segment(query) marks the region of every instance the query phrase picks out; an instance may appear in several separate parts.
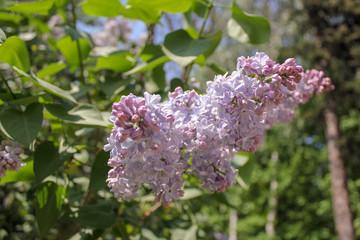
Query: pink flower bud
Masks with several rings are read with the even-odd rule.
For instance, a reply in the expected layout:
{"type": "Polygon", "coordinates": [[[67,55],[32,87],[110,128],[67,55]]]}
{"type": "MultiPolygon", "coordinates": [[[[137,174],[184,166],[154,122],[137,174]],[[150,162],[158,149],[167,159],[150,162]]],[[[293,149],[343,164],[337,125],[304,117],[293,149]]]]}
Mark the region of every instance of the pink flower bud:
{"type": "Polygon", "coordinates": [[[131,121],[134,123],[138,123],[140,120],[140,116],[136,114],[132,116],[131,121]]]}
{"type": "Polygon", "coordinates": [[[144,117],[147,111],[146,107],[144,106],[140,106],[137,111],[137,112],[140,117],[144,117]]]}

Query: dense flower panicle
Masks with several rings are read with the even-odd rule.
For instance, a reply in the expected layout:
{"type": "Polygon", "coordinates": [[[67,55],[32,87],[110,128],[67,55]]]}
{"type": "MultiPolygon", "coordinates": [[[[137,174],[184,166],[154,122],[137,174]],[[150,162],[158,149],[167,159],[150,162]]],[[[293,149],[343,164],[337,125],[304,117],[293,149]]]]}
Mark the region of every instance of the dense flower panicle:
{"type": "Polygon", "coordinates": [[[145,98],[137,97],[131,94],[128,96],[123,96],[118,103],[114,103],[112,114],[110,120],[115,124],[107,144],[104,149],[111,152],[108,164],[113,168],[109,173],[107,182],[109,186],[115,194],[122,197],[127,200],[137,196],[136,191],[145,184],[157,195],[157,199],[163,201],[164,205],[171,203],[171,200],[177,199],[183,195],[181,188],[183,184],[181,176],[188,164],[182,159],[183,155],[181,150],[182,138],[178,132],[179,130],[174,127],[174,117],[170,114],[165,113],[159,104],[160,96],[145,93],[145,98]]]}
{"type": "Polygon", "coordinates": [[[103,149],[111,152],[108,164],[113,168],[109,173],[107,182],[112,191],[126,200],[137,196],[137,191],[144,185],[150,188],[156,196],[154,201],[161,201],[166,206],[183,195],[183,173],[192,174],[198,178],[202,189],[206,189],[210,192],[223,191],[234,183],[237,170],[232,168],[231,162],[237,151],[252,152],[256,151],[262,142],[264,131],[275,123],[291,121],[298,104],[306,102],[315,92],[319,93],[333,88],[330,79],[323,77],[323,73],[315,70],[307,71],[304,75],[302,66],[297,65],[295,59],[291,58],[280,64],[273,61],[264,53],[257,53],[254,57],[242,57],[238,59],[237,70],[230,74],[216,76],[214,80],[207,83],[206,94],[200,95],[193,91],[183,91],[179,86],[173,93],[169,93],[168,99],[160,104],[160,96],[145,93],[143,98],[132,95],[122,96],[121,100],[113,105],[112,115],[110,119],[114,124],[108,143],[103,149]]]}
{"type": "Polygon", "coordinates": [[[26,164],[20,159],[19,155],[23,152],[22,145],[16,142],[10,141],[4,141],[4,139],[1,143],[0,148],[0,177],[5,176],[5,172],[8,170],[13,171],[18,171],[20,167],[24,166],[26,164]]]}

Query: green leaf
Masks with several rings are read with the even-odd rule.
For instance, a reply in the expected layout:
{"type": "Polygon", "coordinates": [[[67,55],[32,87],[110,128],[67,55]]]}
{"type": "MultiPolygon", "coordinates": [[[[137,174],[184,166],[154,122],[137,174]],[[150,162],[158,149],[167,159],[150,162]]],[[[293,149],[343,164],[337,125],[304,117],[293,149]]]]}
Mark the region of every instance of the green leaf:
{"type": "Polygon", "coordinates": [[[72,97],[70,93],[64,90],[41,79],[36,77],[33,73],[30,73],[28,74],[19,69],[15,67],[14,66],[14,70],[21,76],[23,76],[31,81],[36,85],[53,94],[62,98],[64,98],[74,103],[77,103],[77,101],[72,97]]]}
{"type": "Polygon", "coordinates": [[[156,67],[151,71],[151,78],[146,81],[145,83],[145,87],[150,93],[154,93],[160,91],[164,91],[166,87],[165,71],[163,70],[163,66],[165,65],[161,65],[156,67]],[[147,85],[151,85],[151,89],[147,89],[150,87],[147,85]]]}
{"type": "Polygon", "coordinates": [[[11,13],[4,12],[0,12],[0,21],[5,22],[11,22],[17,24],[21,23],[20,22],[23,18],[22,16],[13,14],[11,13]]]}
{"type": "Polygon", "coordinates": [[[238,174],[235,179],[243,188],[247,190],[248,189],[252,174],[255,165],[255,161],[251,158],[250,159],[250,154],[248,153],[239,152],[239,153],[235,155],[233,160],[232,161],[232,166],[238,170],[238,174]]]}
{"type": "Polygon", "coordinates": [[[137,19],[143,21],[147,24],[154,23],[158,23],[161,16],[161,14],[160,10],[155,8],[151,7],[148,6],[149,1],[143,1],[143,2],[136,0],[129,0],[124,8],[120,10],[120,14],[127,18],[133,19],[137,19]]]}
{"type": "Polygon", "coordinates": [[[191,10],[197,14],[195,15],[199,15],[198,16],[203,18],[205,15],[205,13],[208,7],[209,2],[207,1],[209,0],[195,0],[192,5],[191,10]]]}
{"type": "Polygon", "coordinates": [[[45,0],[41,1],[37,1],[33,2],[21,3],[14,5],[6,9],[9,11],[26,14],[30,14],[47,15],[49,14],[49,11],[52,7],[54,3],[54,0],[45,0]]]}
{"type": "Polygon", "coordinates": [[[98,189],[105,188],[106,186],[106,181],[108,174],[108,173],[111,168],[107,165],[107,161],[109,160],[109,153],[104,151],[105,150],[101,150],[97,155],[91,169],[90,179],[89,188],[96,190],[98,189]]]}
{"type": "Polygon", "coordinates": [[[82,8],[85,13],[89,15],[99,16],[114,17],[120,15],[121,10],[124,8],[119,0],[105,0],[107,1],[101,0],[87,0],[82,4],[82,8]]]}
{"type": "Polygon", "coordinates": [[[109,227],[115,223],[116,219],[116,217],[113,211],[112,211],[114,207],[112,203],[103,201],[97,204],[88,205],[83,207],[80,207],[78,211],[78,216],[76,219],[77,223],[78,222],[82,225],[90,227],[97,229],[101,229],[109,227]]]}
{"type": "Polygon", "coordinates": [[[6,35],[0,27],[0,44],[3,44],[6,40],[6,35]]]}
{"type": "Polygon", "coordinates": [[[102,113],[93,106],[88,104],[86,104],[80,105],[69,111],[66,110],[62,105],[56,104],[47,104],[45,107],[52,115],[67,122],[74,124],[89,126],[100,127],[106,127],[111,123],[106,121],[102,118],[102,113]]]}
{"type": "Polygon", "coordinates": [[[227,72],[216,64],[214,63],[210,63],[205,65],[214,71],[214,72],[218,74],[223,75],[227,72]]]}
{"type": "Polygon", "coordinates": [[[191,38],[189,34],[184,30],[181,29],[176,31],[169,33],[165,38],[162,50],[169,58],[176,62],[182,67],[184,67],[190,63],[194,60],[201,54],[207,51],[210,48],[212,40],[208,39],[195,39],[191,38]]]}
{"type": "Polygon", "coordinates": [[[178,78],[175,78],[171,80],[170,83],[170,91],[172,92],[178,87],[184,88],[184,84],[182,80],[178,78]]]}
{"type": "Polygon", "coordinates": [[[23,97],[21,98],[17,97],[17,99],[9,101],[8,102],[12,104],[16,104],[25,105],[36,102],[43,103],[51,103],[54,101],[49,93],[45,93],[43,94],[42,94],[34,96],[23,97]]]}
{"type": "Polygon", "coordinates": [[[127,4],[127,5],[139,7],[138,6],[144,7],[142,8],[147,9],[157,9],[164,12],[175,13],[179,13],[188,11],[191,7],[193,3],[193,0],[183,0],[179,1],[169,0],[150,0],[152,1],[144,0],[130,0],[127,4]]]}
{"type": "Polygon", "coordinates": [[[63,187],[59,186],[56,183],[49,181],[43,183],[38,187],[36,195],[36,220],[40,231],[41,237],[44,237],[55,223],[59,216],[62,208],[63,200],[63,195],[65,195],[65,190],[63,187]]]}
{"type": "Polygon", "coordinates": [[[80,58],[78,53],[77,42],[77,40],[80,47],[81,58],[81,61],[85,60],[88,56],[91,49],[89,44],[84,38],[73,41],[71,37],[72,36],[65,36],[58,41],[56,45],[64,56],[69,66],[71,71],[75,71],[76,69],[80,67],[80,58]]]}
{"type": "Polygon", "coordinates": [[[187,200],[198,197],[204,194],[204,192],[198,189],[194,188],[187,188],[189,189],[184,189],[184,196],[179,199],[182,200],[187,200]]]}
{"type": "Polygon", "coordinates": [[[33,170],[33,161],[28,161],[30,162],[26,162],[26,165],[22,167],[19,168],[19,171],[8,171],[6,172],[6,176],[1,177],[0,180],[0,184],[6,183],[9,182],[32,182],[35,180],[35,176],[33,170]]]}
{"type": "Polygon", "coordinates": [[[197,238],[196,234],[198,229],[197,225],[192,225],[189,229],[185,230],[186,229],[173,229],[171,232],[171,240],[196,240],[197,238]]]}
{"type": "Polygon", "coordinates": [[[168,56],[163,56],[153,59],[149,60],[151,61],[141,63],[139,64],[135,67],[129,71],[124,73],[127,75],[130,75],[136,73],[142,72],[148,70],[150,70],[162,64],[171,60],[168,56]]]}
{"type": "Polygon", "coordinates": [[[216,49],[222,39],[222,32],[219,30],[213,34],[205,36],[203,37],[206,39],[207,39],[211,40],[211,44],[207,51],[200,55],[195,61],[195,63],[197,63],[201,66],[203,67],[206,61],[206,59],[210,57],[216,49]]]}
{"type": "Polygon", "coordinates": [[[27,71],[29,71],[30,67],[30,60],[28,52],[26,45],[24,41],[18,37],[14,36],[12,36],[7,39],[0,47],[0,61],[3,62],[7,63],[11,66],[15,66],[22,70],[27,71]]]}
{"type": "Polygon", "coordinates": [[[96,66],[96,70],[105,69],[107,69],[119,72],[125,72],[131,69],[132,66],[134,62],[133,55],[130,53],[127,52],[123,53],[115,53],[105,57],[99,57],[97,60],[96,66]]]}
{"type": "Polygon", "coordinates": [[[66,26],[65,24],[64,29],[66,33],[66,34],[70,36],[72,41],[80,39],[84,38],[83,37],[78,31],[71,27],[67,25],[66,26]]]}
{"type": "Polygon", "coordinates": [[[234,3],[232,7],[232,18],[228,22],[227,28],[230,36],[235,39],[241,42],[255,44],[260,44],[268,42],[270,38],[271,29],[270,25],[268,21],[265,17],[252,15],[244,13],[238,6],[234,3]]]}
{"type": "Polygon", "coordinates": [[[130,79],[117,79],[105,78],[105,80],[103,83],[99,83],[99,88],[104,92],[106,96],[110,98],[111,97],[115,94],[116,94],[122,91],[126,88],[126,86],[130,84],[130,79]]]}
{"type": "Polygon", "coordinates": [[[43,108],[41,104],[37,103],[33,103],[28,106],[24,112],[19,111],[12,108],[8,108],[4,110],[0,113],[0,121],[7,134],[13,138],[14,140],[19,142],[26,146],[29,146],[37,136],[42,124],[43,116],[42,112],[43,108]]]}
{"type": "Polygon", "coordinates": [[[66,68],[66,64],[62,62],[57,62],[59,63],[52,63],[41,69],[35,76],[41,79],[48,76],[51,76],[66,68]]]}
{"type": "Polygon", "coordinates": [[[34,157],[34,172],[36,177],[36,181],[39,183],[48,176],[55,172],[59,167],[63,165],[63,163],[71,158],[72,154],[65,152],[59,153],[59,149],[55,146],[54,142],[46,141],[37,146],[35,150],[34,157]]]}

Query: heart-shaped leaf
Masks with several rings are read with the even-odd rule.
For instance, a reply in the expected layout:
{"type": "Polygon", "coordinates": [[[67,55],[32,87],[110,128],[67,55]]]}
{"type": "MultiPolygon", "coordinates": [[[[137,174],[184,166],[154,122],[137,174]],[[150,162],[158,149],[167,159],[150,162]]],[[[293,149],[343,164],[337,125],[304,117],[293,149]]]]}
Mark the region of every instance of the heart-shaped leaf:
{"type": "Polygon", "coordinates": [[[201,54],[205,52],[210,48],[212,41],[211,39],[194,39],[184,30],[181,29],[176,31],[169,33],[165,38],[162,50],[169,58],[176,62],[182,67],[184,67],[190,63],[194,60],[201,54]]]}
{"type": "Polygon", "coordinates": [[[234,3],[232,7],[232,17],[229,21],[227,27],[229,35],[233,38],[239,41],[254,44],[260,44],[268,42],[270,37],[271,29],[270,25],[268,21],[265,17],[252,15],[244,13],[238,6],[234,3]]]}
{"type": "Polygon", "coordinates": [[[53,142],[46,141],[37,146],[37,147],[35,151],[34,158],[34,171],[36,178],[37,182],[40,182],[55,171],[56,170],[62,165],[63,165],[64,161],[69,160],[72,155],[72,154],[65,152],[59,154],[59,149],[55,146],[53,142]]]}
{"type": "Polygon", "coordinates": [[[33,103],[28,106],[24,112],[11,108],[7,108],[0,113],[0,121],[6,133],[16,141],[21,143],[26,146],[31,145],[29,144],[36,138],[39,131],[41,127],[43,118],[43,108],[41,104],[37,103],[33,103]]]}

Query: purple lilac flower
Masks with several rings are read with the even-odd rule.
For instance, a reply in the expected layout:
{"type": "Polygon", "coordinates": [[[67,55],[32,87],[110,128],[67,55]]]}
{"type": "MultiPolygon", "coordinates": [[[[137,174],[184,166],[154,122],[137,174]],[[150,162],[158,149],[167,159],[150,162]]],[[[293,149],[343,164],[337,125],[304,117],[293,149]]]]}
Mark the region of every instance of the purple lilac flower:
{"type": "Polygon", "coordinates": [[[13,171],[18,171],[20,167],[24,166],[25,164],[19,157],[19,155],[24,152],[23,151],[21,144],[11,141],[4,141],[4,139],[1,143],[0,148],[0,177],[5,176],[5,172],[8,170],[13,171]]]}
{"type": "Polygon", "coordinates": [[[212,193],[219,191],[224,191],[234,183],[237,170],[232,168],[231,162],[237,151],[252,152],[256,151],[262,142],[264,131],[275,123],[291,121],[297,104],[307,101],[315,92],[319,93],[333,88],[329,78],[323,78],[323,73],[313,70],[304,74],[301,66],[297,65],[294,58],[286,60],[283,64],[279,64],[270,59],[265,53],[257,53],[254,57],[242,57],[238,59],[237,70],[230,74],[216,76],[214,80],[207,83],[206,94],[200,95],[193,91],[184,91],[180,88],[176,88],[174,92],[170,93],[166,101],[160,104],[160,96],[145,93],[143,98],[132,95],[122,96],[121,100],[113,105],[112,115],[110,119],[114,124],[108,143],[103,149],[110,152],[109,166],[114,167],[110,171],[107,181],[109,186],[114,194],[128,200],[136,195],[138,189],[145,185],[156,195],[155,201],[162,201],[165,206],[182,196],[183,174],[192,174],[198,178],[202,189],[207,189],[212,193]]]}
{"type": "Polygon", "coordinates": [[[273,124],[278,123],[285,123],[290,122],[295,115],[295,110],[300,103],[303,104],[309,101],[309,100],[315,93],[318,94],[322,93],[322,92],[334,89],[334,87],[331,83],[331,79],[327,77],[325,79],[324,72],[313,69],[312,70],[308,70],[304,73],[301,74],[302,78],[296,85],[296,89],[293,91],[287,91],[287,97],[282,103],[277,105],[272,111],[267,111],[265,121],[266,119],[267,128],[270,128],[273,124]]]}

